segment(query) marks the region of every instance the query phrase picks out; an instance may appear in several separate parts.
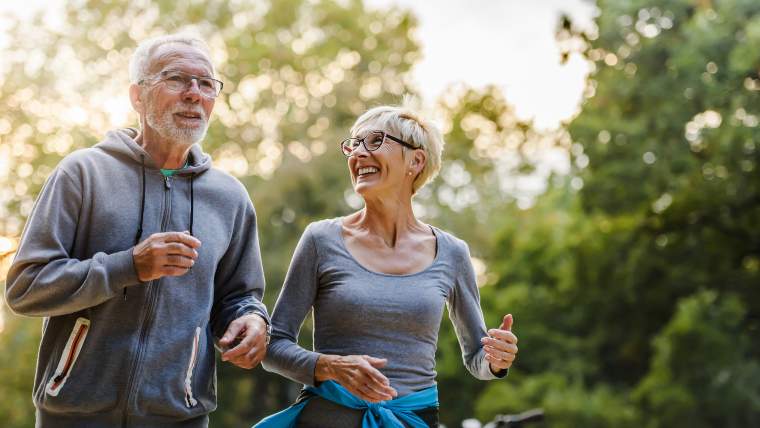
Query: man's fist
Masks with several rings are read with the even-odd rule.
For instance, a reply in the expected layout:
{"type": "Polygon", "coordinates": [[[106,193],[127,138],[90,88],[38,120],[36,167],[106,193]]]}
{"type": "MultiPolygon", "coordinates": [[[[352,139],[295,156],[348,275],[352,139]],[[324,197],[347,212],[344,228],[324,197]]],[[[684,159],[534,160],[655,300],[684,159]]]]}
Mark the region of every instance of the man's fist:
{"type": "Polygon", "coordinates": [[[138,278],[142,282],[146,282],[166,276],[180,276],[185,274],[194,264],[198,256],[196,249],[201,246],[201,241],[185,232],[164,232],[153,234],[133,248],[133,259],[138,278]]]}

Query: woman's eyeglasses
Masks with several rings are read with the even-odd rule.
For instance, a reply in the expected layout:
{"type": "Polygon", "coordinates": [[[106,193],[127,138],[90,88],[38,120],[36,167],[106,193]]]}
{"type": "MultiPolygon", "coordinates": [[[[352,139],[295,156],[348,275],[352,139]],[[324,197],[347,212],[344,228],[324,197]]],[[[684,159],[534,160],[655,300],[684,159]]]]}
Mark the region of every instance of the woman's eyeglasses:
{"type": "Polygon", "coordinates": [[[385,142],[386,138],[411,149],[417,149],[420,147],[416,147],[406,142],[383,131],[371,131],[363,138],[347,138],[341,142],[341,151],[346,157],[350,157],[360,144],[363,144],[366,150],[371,152],[376,150],[385,142]]]}

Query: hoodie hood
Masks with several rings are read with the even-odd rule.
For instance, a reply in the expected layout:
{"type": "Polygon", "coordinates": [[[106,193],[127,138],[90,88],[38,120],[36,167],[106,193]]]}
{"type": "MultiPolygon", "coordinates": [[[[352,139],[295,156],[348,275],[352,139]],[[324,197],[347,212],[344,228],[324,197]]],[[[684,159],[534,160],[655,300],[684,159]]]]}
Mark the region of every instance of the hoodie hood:
{"type": "MultiPolygon", "coordinates": [[[[139,130],[132,128],[123,128],[107,132],[104,140],[93,146],[104,151],[121,155],[133,160],[137,164],[142,165],[144,159],[145,168],[160,169],[151,157],[135,140],[139,134],[139,130]]],[[[199,144],[193,144],[190,149],[189,162],[188,166],[179,171],[177,175],[197,175],[206,171],[211,168],[211,158],[208,154],[203,152],[199,144]]]]}

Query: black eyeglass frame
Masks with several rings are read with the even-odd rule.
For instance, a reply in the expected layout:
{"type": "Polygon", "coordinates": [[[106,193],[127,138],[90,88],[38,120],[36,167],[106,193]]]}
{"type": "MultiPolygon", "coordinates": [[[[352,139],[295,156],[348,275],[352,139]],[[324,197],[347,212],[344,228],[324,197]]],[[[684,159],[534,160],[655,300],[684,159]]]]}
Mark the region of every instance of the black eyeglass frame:
{"type": "Polygon", "coordinates": [[[405,147],[412,149],[420,149],[420,147],[416,147],[411,144],[391,135],[384,131],[374,130],[367,133],[366,137],[360,138],[352,137],[344,139],[340,144],[341,151],[347,158],[352,156],[358,145],[349,152],[347,152],[344,148],[348,142],[356,141],[362,144],[368,152],[372,152],[380,148],[385,142],[386,138],[398,143],[405,147]],[[381,143],[373,149],[370,149],[365,142],[366,138],[373,134],[382,134],[381,143]]]}
{"type": "Polygon", "coordinates": [[[217,98],[221,93],[224,83],[220,80],[211,77],[197,76],[177,70],[163,70],[157,74],[138,81],[138,85],[142,85],[150,80],[152,85],[163,82],[165,82],[171,77],[178,75],[182,77],[185,81],[185,87],[180,92],[188,90],[192,84],[192,80],[195,80],[199,82],[199,92],[204,96],[208,98],[217,98]],[[204,93],[200,88],[200,80],[210,80],[214,82],[218,85],[214,96],[210,96],[204,93]]]}

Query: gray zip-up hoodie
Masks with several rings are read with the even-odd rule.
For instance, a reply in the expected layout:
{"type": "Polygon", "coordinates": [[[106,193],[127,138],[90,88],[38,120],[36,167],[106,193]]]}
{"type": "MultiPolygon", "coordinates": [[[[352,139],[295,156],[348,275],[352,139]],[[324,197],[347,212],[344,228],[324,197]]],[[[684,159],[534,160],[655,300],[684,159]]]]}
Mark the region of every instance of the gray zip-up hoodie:
{"type": "Polygon", "coordinates": [[[259,248],[254,207],[242,183],[225,173],[211,167],[211,158],[196,145],[191,148],[188,168],[165,178],[149,156],[134,140],[138,132],[132,128],[108,132],[105,140],[91,148],[77,151],[64,158],[46,181],[29,218],[7,278],[6,302],[18,314],[45,317],[33,395],[37,411],[37,426],[74,427],[143,427],[206,426],[209,412],[216,408],[214,345],[232,320],[247,313],[257,313],[269,319],[261,300],[265,285],[259,248]],[[195,265],[184,276],[163,278],[146,283],[139,282],[131,256],[134,244],[160,231],[189,231],[202,242],[195,265]]]}

